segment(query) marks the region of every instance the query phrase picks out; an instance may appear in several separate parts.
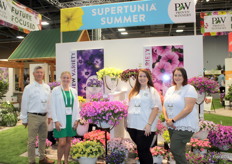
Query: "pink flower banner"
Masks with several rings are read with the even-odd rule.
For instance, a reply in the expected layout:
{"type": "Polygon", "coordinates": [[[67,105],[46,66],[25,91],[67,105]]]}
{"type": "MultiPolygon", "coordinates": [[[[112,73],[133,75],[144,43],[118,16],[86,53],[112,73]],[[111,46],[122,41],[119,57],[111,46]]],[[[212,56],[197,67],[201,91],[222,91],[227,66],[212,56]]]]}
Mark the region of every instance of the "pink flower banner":
{"type": "Polygon", "coordinates": [[[172,71],[177,67],[183,67],[184,65],[184,54],[183,45],[167,45],[163,46],[153,46],[145,47],[144,50],[144,62],[145,68],[151,69],[154,85],[157,90],[162,93],[166,93],[165,92],[170,85],[171,87],[172,79],[172,71]]]}

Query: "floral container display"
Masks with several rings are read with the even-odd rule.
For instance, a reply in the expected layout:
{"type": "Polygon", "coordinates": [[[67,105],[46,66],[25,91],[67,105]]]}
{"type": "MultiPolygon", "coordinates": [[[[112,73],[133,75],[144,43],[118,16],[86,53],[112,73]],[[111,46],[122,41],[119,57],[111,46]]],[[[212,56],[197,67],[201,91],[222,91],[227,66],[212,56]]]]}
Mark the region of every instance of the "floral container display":
{"type": "Polygon", "coordinates": [[[139,71],[139,69],[126,69],[128,70],[124,70],[120,75],[121,80],[126,82],[129,81],[130,77],[131,78],[135,80],[138,75],[139,71]]]}
{"type": "Polygon", "coordinates": [[[161,164],[164,156],[165,156],[167,152],[163,147],[156,146],[150,149],[150,150],[152,154],[153,158],[153,162],[159,164],[161,164]]]}
{"type": "Polygon", "coordinates": [[[123,164],[125,163],[126,153],[123,151],[119,151],[119,150],[117,151],[113,151],[108,154],[106,158],[106,163],[109,164],[123,164]]]}
{"type": "Polygon", "coordinates": [[[78,159],[78,162],[81,164],[95,164],[97,160],[98,157],[103,155],[104,153],[104,148],[101,143],[94,141],[81,141],[76,144],[71,146],[70,154],[73,159],[78,159]]]}
{"type": "Polygon", "coordinates": [[[231,148],[232,146],[232,126],[228,126],[218,125],[218,128],[215,130],[211,130],[209,133],[208,138],[212,145],[219,148],[220,150],[224,150],[225,151],[231,148]]]}
{"type": "Polygon", "coordinates": [[[102,80],[98,80],[97,78],[91,78],[93,79],[88,79],[86,86],[87,86],[87,90],[91,93],[89,94],[94,94],[100,92],[103,85],[103,84],[102,80]]]}
{"type": "Polygon", "coordinates": [[[127,106],[121,102],[119,101],[107,101],[99,102],[93,101],[95,102],[88,102],[83,105],[81,110],[80,113],[81,117],[85,118],[90,123],[100,124],[100,125],[104,122],[108,124],[113,126],[118,125],[120,120],[127,116],[127,106]]]}
{"type": "Polygon", "coordinates": [[[55,82],[57,81],[48,83],[49,87],[50,85],[51,90],[57,86],[61,85],[60,84],[60,82],[55,82]]]}
{"type": "Polygon", "coordinates": [[[78,96],[78,99],[80,108],[82,108],[82,106],[86,101],[86,99],[82,96],[78,96]]]}
{"type": "Polygon", "coordinates": [[[209,95],[213,94],[214,93],[218,93],[219,89],[219,85],[217,81],[208,79],[209,78],[203,77],[193,77],[188,80],[188,83],[194,86],[195,88],[199,93],[200,94],[205,93],[209,95]]]}
{"type": "Polygon", "coordinates": [[[211,145],[208,139],[201,140],[196,138],[191,138],[190,143],[191,148],[192,146],[193,152],[198,153],[205,154],[207,153],[207,149],[211,148],[211,145]]]}
{"type": "Polygon", "coordinates": [[[164,122],[161,122],[160,118],[157,123],[157,129],[156,134],[162,135],[165,130],[167,130],[167,128],[164,122]]]}
{"type": "Polygon", "coordinates": [[[198,138],[203,140],[206,139],[210,130],[216,130],[217,128],[217,126],[214,122],[205,120],[203,120],[199,121],[199,123],[200,131],[195,133],[193,136],[193,138],[198,138]]]}
{"type": "Polygon", "coordinates": [[[71,141],[71,145],[74,145],[82,141],[81,140],[80,138],[73,138],[71,141]]]}
{"type": "Polygon", "coordinates": [[[89,126],[88,120],[87,122],[85,119],[81,118],[78,120],[78,125],[76,131],[77,131],[77,135],[79,136],[83,136],[84,134],[88,132],[89,126]]]}
{"type": "Polygon", "coordinates": [[[232,102],[232,85],[230,85],[228,89],[227,95],[225,96],[225,100],[227,100],[231,102],[232,102]]]}
{"type": "MultiPolygon", "coordinates": [[[[85,134],[84,135],[84,140],[86,141],[88,140],[100,142],[101,144],[105,145],[106,141],[105,143],[105,131],[99,130],[96,130],[89,132],[85,134]]],[[[107,131],[107,140],[111,139],[110,138],[110,135],[107,131]]]]}
{"type": "Polygon", "coordinates": [[[130,139],[117,138],[113,138],[107,142],[107,148],[108,152],[123,152],[125,154],[125,158],[127,158],[129,153],[129,152],[133,152],[135,150],[136,146],[132,140],[130,139]]]}
{"type": "Polygon", "coordinates": [[[99,101],[109,101],[111,100],[107,97],[109,96],[105,96],[101,93],[97,93],[90,96],[90,102],[99,101]]]}

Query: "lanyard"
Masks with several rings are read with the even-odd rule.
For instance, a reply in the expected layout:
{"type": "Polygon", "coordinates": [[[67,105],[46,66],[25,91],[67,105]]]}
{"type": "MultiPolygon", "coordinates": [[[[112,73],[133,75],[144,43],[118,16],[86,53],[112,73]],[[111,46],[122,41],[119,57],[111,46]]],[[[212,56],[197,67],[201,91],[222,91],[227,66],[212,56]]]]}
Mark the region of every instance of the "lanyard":
{"type": "MultiPolygon", "coordinates": [[[[61,86],[61,90],[64,98],[65,104],[66,107],[68,104],[67,96],[66,95],[64,91],[63,86],[61,86]]],[[[70,88],[69,89],[70,100],[70,104],[71,106],[73,102],[72,101],[73,98],[70,88]]]]}

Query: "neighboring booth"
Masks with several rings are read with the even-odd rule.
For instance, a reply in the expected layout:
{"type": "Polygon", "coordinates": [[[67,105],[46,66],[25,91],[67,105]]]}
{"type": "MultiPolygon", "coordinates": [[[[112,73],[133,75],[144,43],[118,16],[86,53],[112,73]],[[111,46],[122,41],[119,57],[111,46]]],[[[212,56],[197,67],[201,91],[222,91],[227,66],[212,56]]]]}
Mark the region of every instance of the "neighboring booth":
{"type": "MultiPolygon", "coordinates": [[[[55,51],[56,43],[61,43],[85,41],[89,41],[90,39],[87,30],[80,31],[68,32],[62,33],[62,37],[59,35],[61,34],[59,29],[50,29],[52,30],[34,31],[27,35],[27,36],[14,51],[10,56],[7,61],[0,61],[0,67],[14,68],[12,74],[18,73],[18,87],[19,92],[15,91],[15,81],[17,80],[13,80],[9,84],[10,89],[8,89],[12,92],[6,95],[16,95],[18,98],[18,102],[20,102],[20,96],[17,96],[18,94],[21,95],[21,91],[23,91],[24,87],[24,80],[25,68],[29,68],[29,64],[37,64],[39,63],[48,65],[48,69],[47,73],[48,75],[50,70],[50,78],[49,82],[54,82],[55,63],[56,53],[55,51]]],[[[8,96],[6,100],[11,101],[11,97],[8,96]]],[[[16,77],[13,74],[12,77],[16,77]]]]}

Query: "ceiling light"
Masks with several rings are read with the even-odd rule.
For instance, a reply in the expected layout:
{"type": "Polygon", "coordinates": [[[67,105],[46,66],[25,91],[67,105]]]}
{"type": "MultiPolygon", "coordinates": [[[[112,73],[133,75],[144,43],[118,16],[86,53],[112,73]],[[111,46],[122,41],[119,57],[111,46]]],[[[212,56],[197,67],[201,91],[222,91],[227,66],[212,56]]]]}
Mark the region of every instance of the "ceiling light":
{"type": "Polygon", "coordinates": [[[22,39],[25,37],[23,36],[18,36],[15,38],[22,39]]]}
{"type": "Polygon", "coordinates": [[[176,32],[183,32],[185,30],[181,29],[177,29],[176,32]]]}
{"type": "Polygon", "coordinates": [[[199,0],[194,0],[194,3],[197,4],[197,1],[199,0]]]}
{"type": "Polygon", "coordinates": [[[209,2],[211,0],[206,0],[206,2],[209,2]]]}
{"type": "Polygon", "coordinates": [[[118,31],[122,32],[127,30],[124,28],[120,28],[119,27],[118,31]]]}
{"type": "Polygon", "coordinates": [[[128,32],[121,32],[121,35],[128,35],[128,32]]]}
{"type": "Polygon", "coordinates": [[[45,26],[49,25],[49,23],[45,21],[43,21],[40,23],[44,26],[45,26]]]}

